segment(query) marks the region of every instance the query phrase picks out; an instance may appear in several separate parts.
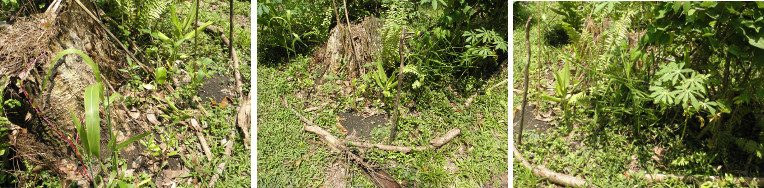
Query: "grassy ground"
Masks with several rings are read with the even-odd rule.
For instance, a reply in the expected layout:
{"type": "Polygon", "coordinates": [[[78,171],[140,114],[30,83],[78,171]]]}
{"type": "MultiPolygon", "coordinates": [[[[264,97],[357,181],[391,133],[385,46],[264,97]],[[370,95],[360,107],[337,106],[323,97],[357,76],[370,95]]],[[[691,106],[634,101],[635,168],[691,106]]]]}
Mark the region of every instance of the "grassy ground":
{"type": "MultiPolygon", "coordinates": [[[[490,185],[499,186],[502,177],[506,177],[507,165],[507,131],[508,127],[507,106],[506,84],[486,93],[481,92],[469,108],[463,109],[462,104],[475,92],[455,94],[451,91],[427,86],[420,92],[416,93],[417,97],[402,97],[402,104],[410,103],[404,99],[413,98],[413,111],[405,110],[396,140],[391,144],[401,146],[413,146],[428,145],[428,141],[455,127],[462,129],[461,134],[439,149],[408,153],[390,152],[372,149],[362,154],[370,162],[383,168],[402,184],[410,186],[441,187],[445,186],[470,187],[490,185]],[[462,110],[454,111],[448,101],[452,102],[462,110]]],[[[337,114],[351,108],[355,97],[341,94],[332,95],[343,88],[330,81],[318,87],[316,96],[329,96],[324,99],[308,100],[297,98],[303,90],[308,90],[314,82],[314,76],[300,75],[308,71],[307,63],[311,58],[299,56],[284,64],[258,64],[258,136],[258,177],[257,184],[263,186],[317,187],[326,184],[327,168],[334,164],[342,164],[352,173],[343,180],[353,186],[375,186],[355,166],[347,165],[343,156],[329,151],[325,144],[314,134],[300,130],[306,125],[280,101],[285,98],[293,108],[334,135],[345,138],[335,126],[337,114]],[[318,106],[325,102],[330,104],[310,113],[302,111],[309,106],[318,106]]],[[[373,138],[367,142],[380,143],[388,138],[389,132],[389,125],[372,130],[373,138]]],[[[507,68],[499,76],[486,80],[484,89],[502,81],[507,68]]],[[[371,106],[381,106],[380,99],[366,98],[373,101],[371,106]]],[[[344,80],[344,75],[339,75],[335,80],[344,80]]]]}
{"type": "MultiPolygon", "coordinates": [[[[562,49],[571,47],[567,45],[556,47],[548,45],[544,37],[539,38],[538,34],[548,32],[548,28],[540,29],[536,22],[536,3],[531,3],[529,9],[535,17],[530,29],[531,57],[528,102],[533,107],[526,109],[536,114],[538,119],[544,119],[543,115],[551,115],[548,131],[528,130],[527,120],[522,144],[517,143],[519,129],[515,128],[513,138],[517,147],[525,158],[534,165],[543,165],[556,172],[570,175],[584,179],[598,187],[688,187],[692,186],[711,187],[727,186],[732,187],[741,187],[746,185],[734,184],[734,179],[728,172],[718,171],[723,166],[712,163],[714,157],[710,153],[698,147],[691,141],[679,142],[683,127],[678,124],[665,125],[660,122],[655,122],[640,130],[635,130],[624,121],[613,122],[603,121],[597,122],[585,106],[574,106],[571,115],[567,120],[570,124],[566,126],[559,104],[540,99],[540,93],[553,96],[555,79],[551,74],[563,67],[557,63],[562,49]],[[720,176],[724,180],[717,182],[703,182],[687,183],[675,179],[656,183],[640,180],[645,173],[653,173],[683,175],[720,176]],[[668,151],[660,162],[650,158],[657,156],[656,149],[668,151]],[[627,174],[630,169],[640,171],[636,174],[627,174]],[[540,55],[539,44],[545,53],[540,55]]],[[[514,92],[513,107],[517,109],[521,108],[524,70],[528,58],[525,35],[525,21],[513,30],[513,46],[514,92]]],[[[560,186],[545,179],[534,176],[530,169],[525,168],[519,162],[513,162],[514,182],[515,187],[555,187],[560,186]]],[[[544,7],[541,11],[547,21],[555,14],[544,7]]],[[[548,22],[543,21],[541,27],[547,27],[562,21],[552,20],[548,22]]],[[[519,121],[520,113],[515,118],[515,124],[519,121]]],[[[548,3],[548,6],[556,6],[556,3],[548,3]]]]}

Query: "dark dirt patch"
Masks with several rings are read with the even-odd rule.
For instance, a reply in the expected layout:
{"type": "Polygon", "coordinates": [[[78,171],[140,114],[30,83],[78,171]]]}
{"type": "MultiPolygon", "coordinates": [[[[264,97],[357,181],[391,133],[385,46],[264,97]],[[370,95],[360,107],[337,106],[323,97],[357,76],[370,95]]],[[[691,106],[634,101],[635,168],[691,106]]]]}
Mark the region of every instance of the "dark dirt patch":
{"type": "Polygon", "coordinates": [[[226,96],[233,98],[234,94],[232,87],[228,82],[228,79],[232,77],[223,75],[216,74],[210,78],[205,78],[205,83],[201,87],[197,95],[204,101],[208,101],[211,99],[217,102],[221,102],[226,96]]]}
{"type": "Polygon", "coordinates": [[[521,112],[521,114],[516,114],[515,113],[514,120],[514,126],[513,124],[514,135],[518,135],[520,131],[520,124],[519,126],[520,119],[520,115],[524,116],[524,124],[523,129],[524,131],[531,130],[537,130],[537,132],[544,132],[551,128],[555,127],[554,126],[546,122],[536,119],[534,114],[533,113],[534,107],[528,104],[525,108],[525,112],[521,112]]]}
{"type": "Polygon", "coordinates": [[[385,126],[385,123],[389,121],[385,115],[375,115],[365,118],[362,116],[354,113],[340,112],[339,116],[345,120],[340,123],[351,133],[356,132],[356,136],[360,137],[369,138],[371,137],[371,131],[376,128],[381,126],[385,126]]]}

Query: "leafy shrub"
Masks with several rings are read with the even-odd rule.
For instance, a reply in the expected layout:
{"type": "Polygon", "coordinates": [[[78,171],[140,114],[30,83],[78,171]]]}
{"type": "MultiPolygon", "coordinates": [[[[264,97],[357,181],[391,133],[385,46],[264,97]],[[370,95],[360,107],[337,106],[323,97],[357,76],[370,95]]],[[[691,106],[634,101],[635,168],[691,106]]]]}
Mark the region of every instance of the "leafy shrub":
{"type": "MultiPolygon", "coordinates": [[[[673,101],[673,105],[682,105],[686,110],[689,102],[696,110],[702,106],[713,107],[713,101],[719,106],[730,108],[715,115],[729,117],[717,126],[709,126],[712,138],[707,147],[726,150],[728,144],[735,144],[749,149],[749,142],[735,141],[742,139],[733,135],[732,130],[744,130],[753,131],[754,127],[740,122],[741,117],[751,111],[746,109],[762,105],[764,80],[760,75],[764,72],[764,31],[759,30],[764,24],[764,20],[760,19],[764,14],[760,9],[764,6],[762,2],[662,2],[651,8],[655,21],[647,27],[647,31],[640,44],[652,46],[659,49],[663,60],[671,58],[697,72],[690,75],[683,75],[692,71],[683,69],[681,64],[674,63],[664,66],[657,76],[662,76],[659,80],[666,84],[674,85],[676,90],[656,87],[651,87],[657,100],[671,104],[671,97],[680,97],[681,102],[673,101]],[[705,96],[703,101],[695,98],[705,96]]],[[[760,145],[764,141],[760,138],[745,138],[756,142],[760,145]]],[[[744,151],[755,153],[761,150],[745,149],[744,151]]],[[[708,108],[709,112],[714,112],[708,108]]]]}
{"type": "Polygon", "coordinates": [[[305,3],[288,1],[275,0],[271,1],[258,2],[257,18],[259,27],[258,32],[258,54],[270,54],[267,56],[259,56],[267,59],[259,62],[270,62],[285,57],[289,58],[294,54],[304,53],[309,51],[312,45],[324,43],[328,37],[330,26],[335,25],[334,11],[329,1],[320,1],[312,3],[305,3]]]}

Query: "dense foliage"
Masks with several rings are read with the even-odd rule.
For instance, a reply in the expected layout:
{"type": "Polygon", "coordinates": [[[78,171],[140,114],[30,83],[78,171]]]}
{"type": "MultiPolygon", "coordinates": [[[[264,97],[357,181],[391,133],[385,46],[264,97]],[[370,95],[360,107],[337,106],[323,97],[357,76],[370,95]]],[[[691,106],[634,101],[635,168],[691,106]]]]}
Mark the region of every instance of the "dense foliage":
{"type": "MultiPolygon", "coordinates": [[[[526,56],[524,33],[540,31],[538,39],[531,37],[533,57],[531,70],[534,74],[529,101],[557,101],[565,115],[560,123],[565,128],[562,134],[572,131],[598,141],[601,135],[614,133],[625,136],[639,147],[665,147],[672,151],[667,163],[650,162],[689,172],[716,174],[730,173],[740,169],[750,170],[754,174],[759,173],[764,162],[764,129],[760,109],[764,98],[763,81],[764,62],[760,56],[764,54],[763,3],[755,2],[570,2],[555,2],[549,10],[538,9],[536,3],[527,3],[534,6],[520,8],[516,6],[515,24],[533,15],[533,24],[540,19],[541,24],[526,32],[515,26],[514,45],[515,73],[521,73],[516,64],[524,65],[526,56]],[[534,89],[545,86],[542,79],[555,79],[554,93],[534,89]],[[553,70],[554,77],[542,75],[546,66],[553,70]],[[573,79],[569,84],[563,76],[569,68],[573,79]],[[725,166],[714,170],[713,165],[725,166]]],[[[543,111],[555,105],[539,104],[543,111]]]]}

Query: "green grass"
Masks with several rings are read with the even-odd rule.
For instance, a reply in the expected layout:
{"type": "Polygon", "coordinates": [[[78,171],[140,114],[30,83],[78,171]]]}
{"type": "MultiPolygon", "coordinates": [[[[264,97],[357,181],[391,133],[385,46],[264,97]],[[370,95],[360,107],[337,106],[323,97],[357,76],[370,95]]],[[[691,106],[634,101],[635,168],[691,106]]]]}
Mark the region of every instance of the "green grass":
{"type": "MultiPolygon", "coordinates": [[[[447,131],[456,127],[462,130],[461,134],[439,149],[408,153],[390,152],[374,149],[362,154],[372,163],[381,166],[396,179],[411,186],[440,187],[451,185],[471,187],[485,185],[495,177],[507,171],[507,121],[508,97],[506,92],[507,86],[499,86],[489,95],[482,93],[477,96],[471,107],[460,112],[454,111],[448,103],[447,99],[461,106],[472,93],[466,93],[455,96],[448,90],[426,86],[415,100],[415,107],[419,112],[419,116],[405,116],[401,118],[397,138],[393,145],[404,146],[415,146],[428,145],[429,140],[441,136],[447,131]],[[459,168],[454,174],[443,168],[450,165],[459,168]],[[416,131],[419,135],[414,139],[416,131]]],[[[306,107],[305,102],[317,105],[324,101],[303,101],[295,97],[296,92],[313,84],[313,77],[299,74],[307,71],[308,57],[298,56],[288,63],[276,65],[259,64],[258,71],[258,149],[258,185],[267,186],[277,186],[314,187],[324,185],[326,170],[330,165],[338,160],[344,160],[342,155],[330,152],[325,144],[314,134],[300,130],[305,124],[281,103],[282,97],[286,99],[294,109],[331,133],[339,137],[344,138],[334,126],[336,114],[344,107],[352,106],[352,96],[338,96],[337,107],[329,105],[310,113],[300,111],[306,107]],[[288,81],[289,76],[294,80],[288,81]]],[[[375,186],[354,166],[349,166],[350,172],[355,175],[347,182],[352,186],[375,186]]],[[[389,135],[389,125],[372,131],[372,142],[378,143],[386,140],[389,135]]],[[[330,82],[320,87],[319,92],[328,93],[341,89],[330,82]]],[[[414,98],[412,93],[403,93],[402,104],[414,98]]],[[[486,85],[490,86],[504,80],[500,77],[488,80],[486,85]]],[[[337,75],[337,79],[344,80],[344,75],[337,75]]]]}

